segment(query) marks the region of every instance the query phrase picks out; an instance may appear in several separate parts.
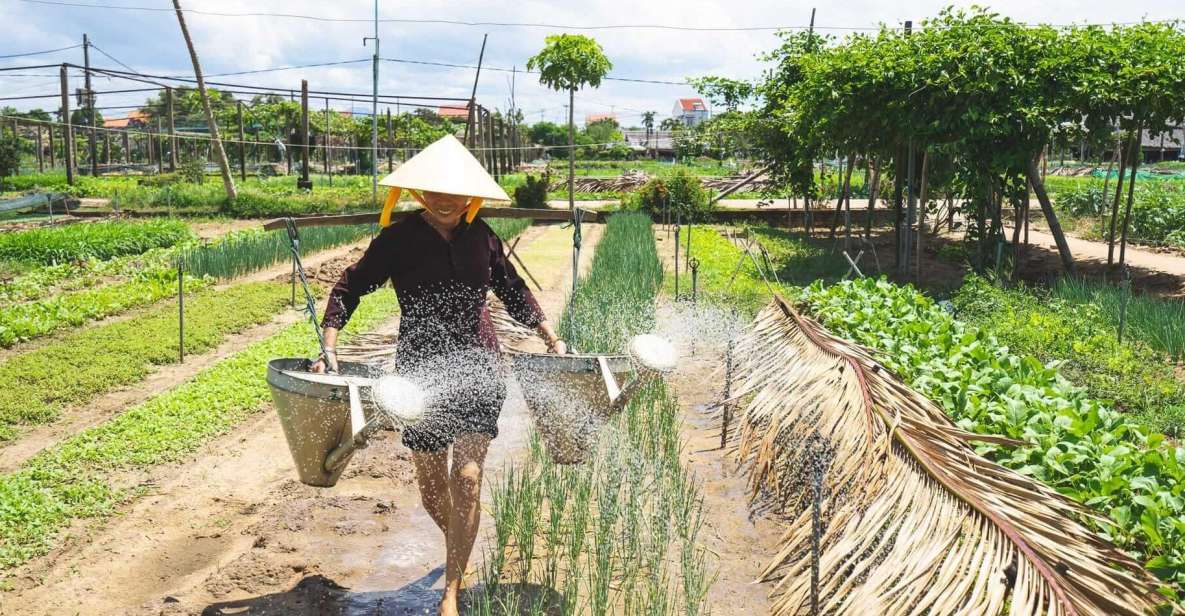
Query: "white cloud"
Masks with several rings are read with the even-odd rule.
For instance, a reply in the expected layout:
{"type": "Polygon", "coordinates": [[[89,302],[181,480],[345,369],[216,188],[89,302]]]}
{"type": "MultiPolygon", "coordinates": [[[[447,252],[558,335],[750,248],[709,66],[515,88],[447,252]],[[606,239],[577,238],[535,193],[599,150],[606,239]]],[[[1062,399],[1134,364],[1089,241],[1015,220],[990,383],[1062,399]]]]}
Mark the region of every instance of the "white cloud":
{"type": "MultiPolygon", "coordinates": [[[[590,0],[586,2],[525,1],[514,3],[430,0],[416,3],[381,2],[382,17],[506,22],[513,21],[579,25],[650,24],[708,27],[805,26],[811,13],[809,4],[753,0],[743,2],[712,0],[590,0]]],[[[87,31],[99,47],[139,70],[150,73],[189,74],[191,70],[174,15],[168,12],[144,12],[53,6],[10,0],[0,5],[0,55],[76,44],[87,31]]],[[[362,46],[362,38],[374,34],[368,22],[330,22],[264,17],[220,17],[192,14],[186,16],[205,70],[208,74],[369,57],[373,48],[362,46]]],[[[679,81],[689,75],[718,74],[746,78],[759,74],[761,66],[754,55],[777,44],[772,32],[706,32],[617,29],[588,32],[602,44],[615,66],[613,75],[679,81]]],[[[475,63],[483,31],[490,33],[485,62],[490,67],[522,67],[554,29],[486,26],[385,23],[381,27],[382,56],[463,64],[475,63]]],[[[1143,17],[1161,19],[1181,16],[1179,0],[1134,0],[1123,3],[1009,0],[995,3],[993,9],[1021,21],[1050,23],[1130,21],[1143,17]]],[[[625,123],[636,123],[639,110],[653,109],[665,116],[676,97],[694,94],[689,87],[607,81],[597,90],[577,94],[576,116],[618,109],[625,123]]],[[[907,0],[894,3],[853,0],[818,6],[816,25],[824,32],[835,26],[868,27],[930,17],[949,2],[937,0],[907,0]]],[[[380,67],[382,93],[467,97],[472,86],[473,70],[383,62],[380,67]]],[[[247,3],[238,0],[184,0],[185,7],[212,12],[268,12],[365,19],[374,13],[369,0],[269,0],[247,3]]],[[[301,78],[309,79],[311,89],[370,91],[370,64],[358,64],[229,77],[224,80],[285,89],[298,89],[301,78]]],[[[561,120],[567,96],[542,88],[532,75],[518,74],[516,99],[531,119],[561,120]]],[[[507,73],[487,71],[482,74],[477,96],[486,106],[506,108],[508,96],[507,73]]],[[[57,90],[51,78],[0,78],[0,96],[57,90]]],[[[0,60],[0,66],[81,60],[81,49],[52,55],[0,60]]],[[[140,95],[108,95],[101,104],[135,104],[140,95]]],[[[91,60],[96,66],[117,67],[109,59],[98,53],[91,60]]],[[[127,86],[126,82],[103,82],[98,87],[127,86]]],[[[21,108],[37,106],[37,101],[18,101],[21,108]]],[[[55,106],[49,99],[40,106],[55,106]]]]}

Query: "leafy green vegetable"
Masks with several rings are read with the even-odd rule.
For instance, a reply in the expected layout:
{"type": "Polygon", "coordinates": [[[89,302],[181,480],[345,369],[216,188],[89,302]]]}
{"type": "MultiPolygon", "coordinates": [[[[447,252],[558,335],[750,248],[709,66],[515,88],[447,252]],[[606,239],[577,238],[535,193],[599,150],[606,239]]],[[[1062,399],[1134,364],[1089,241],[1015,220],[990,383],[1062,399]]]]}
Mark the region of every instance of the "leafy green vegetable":
{"type": "Polygon", "coordinates": [[[1166,441],[1165,437],[1092,397],[1086,389],[1073,385],[1060,374],[1056,365],[1045,365],[1032,356],[1017,355],[988,332],[963,323],[915,289],[894,285],[884,280],[862,279],[825,287],[815,283],[801,295],[813,315],[835,333],[875,350],[878,359],[925,395],[940,403],[961,427],[977,433],[1001,435],[1027,442],[1026,446],[1014,448],[992,444],[980,445],[980,451],[1003,465],[1040,479],[1065,495],[1098,511],[1106,522],[1095,518],[1083,519],[1103,537],[1140,558],[1156,575],[1180,588],[1185,586],[1185,448],[1166,441]]]}
{"type": "Polygon", "coordinates": [[[106,259],[124,255],[139,254],[153,248],[170,246],[194,236],[185,223],[175,219],[160,219],[142,222],[110,221],[85,223],[0,233],[0,258],[40,263],[58,263],[89,258],[106,259]]]}
{"type": "MultiPolygon", "coordinates": [[[[0,477],[0,570],[13,567],[50,549],[58,532],[73,520],[110,514],[118,504],[135,496],[131,487],[112,483],[120,469],[143,468],[184,458],[206,442],[230,430],[240,421],[266,407],[270,392],[262,373],[267,360],[277,357],[310,355],[316,346],[307,322],[296,323],[199,373],[194,379],[153,398],[96,427],[90,428],[29,460],[21,469],[0,477]]],[[[397,305],[393,293],[384,289],[363,301],[342,339],[347,339],[391,315],[397,305]]],[[[264,286],[256,291],[269,294],[277,285],[264,286]]]]}
{"type": "MultiPolygon", "coordinates": [[[[178,310],[175,300],[155,305],[136,317],[72,333],[43,347],[16,356],[0,364],[0,381],[6,384],[0,391],[0,440],[10,437],[13,425],[51,422],[67,405],[84,403],[115,388],[140,381],[156,366],[178,361],[178,310]]],[[[199,353],[220,344],[228,335],[269,320],[288,302],[288,286],[280,283],[248,283],[221,290],[206,289],[186,299],[185,349],[187,353],[199,353]]]]}

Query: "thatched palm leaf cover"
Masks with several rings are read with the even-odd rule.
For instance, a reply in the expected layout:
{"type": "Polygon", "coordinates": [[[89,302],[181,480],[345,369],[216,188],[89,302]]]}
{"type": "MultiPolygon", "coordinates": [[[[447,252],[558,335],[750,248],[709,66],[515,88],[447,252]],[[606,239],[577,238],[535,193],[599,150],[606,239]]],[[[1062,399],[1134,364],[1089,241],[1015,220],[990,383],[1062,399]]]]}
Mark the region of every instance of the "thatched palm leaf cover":
{"type": "Polygon", "coordinates": [[[935,404],[907,387],[859,347],[831,335],[779,298],[757,318],[753,331],[739,348],[744,380],[734,400],[747,399],[736,440],[739,459],[751,472],[752,492],[793,519],[763,578],[774,582],[774,615],[808,614],[810,607],[812,461],[822,460],[823,474],[820,562],[820,614],[1146,614],[1160,603],[1157,580],[1135,562],[1073,519],[1093,514],[1038,482],[977,456],[969,442],[986,438],[959,430],[935,404]]]}

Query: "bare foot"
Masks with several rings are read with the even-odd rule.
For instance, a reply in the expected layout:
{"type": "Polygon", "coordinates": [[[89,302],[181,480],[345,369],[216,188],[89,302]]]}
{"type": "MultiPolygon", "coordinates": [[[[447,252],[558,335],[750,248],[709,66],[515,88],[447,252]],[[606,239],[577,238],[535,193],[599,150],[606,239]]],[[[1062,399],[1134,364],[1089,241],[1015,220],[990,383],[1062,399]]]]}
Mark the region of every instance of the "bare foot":
{"type": "Polygon", "coordinates": [[[458,601],[457,596],[446,593],[442,599],[439,609],[440,616],[459,616],[458,601]]]}

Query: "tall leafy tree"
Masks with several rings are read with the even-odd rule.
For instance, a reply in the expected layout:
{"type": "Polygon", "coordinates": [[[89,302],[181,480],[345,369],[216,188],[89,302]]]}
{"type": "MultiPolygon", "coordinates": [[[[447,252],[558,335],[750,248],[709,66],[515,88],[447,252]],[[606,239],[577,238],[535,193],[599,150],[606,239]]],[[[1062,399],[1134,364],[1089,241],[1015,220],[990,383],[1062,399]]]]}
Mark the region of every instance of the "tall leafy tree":
{"type": "Polygon", "coordinates": [[[602,47],[594,39],[582,35],[561,34],[547,36],[545,46],[539,53],[528,60],[527,69],[540,72],[540,83],[556,91],[567,91],[569,95],[568,142],[569,173],[568,186],[570,211],[574,211],[574,170],[575,148],[574,93],[586,86],[599,87],[602,79],[612,68],[612,64],[604,54],[602,47]]]}

